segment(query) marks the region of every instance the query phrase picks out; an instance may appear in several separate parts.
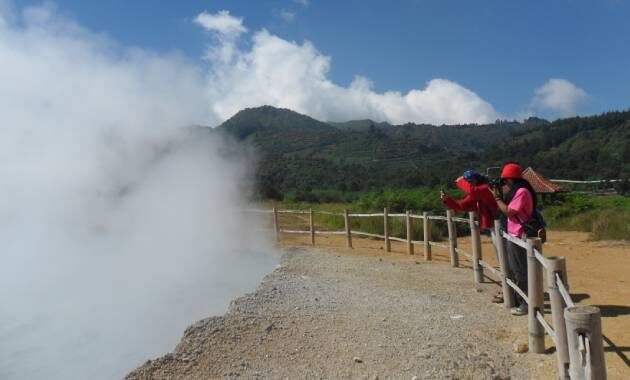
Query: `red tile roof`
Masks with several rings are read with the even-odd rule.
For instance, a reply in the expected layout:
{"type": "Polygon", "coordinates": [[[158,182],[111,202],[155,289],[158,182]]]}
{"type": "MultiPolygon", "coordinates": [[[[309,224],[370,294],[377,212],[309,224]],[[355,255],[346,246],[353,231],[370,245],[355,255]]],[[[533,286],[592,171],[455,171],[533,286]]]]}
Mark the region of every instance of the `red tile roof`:
{"type": "Polygon", "coordinates": [[[559,185],[552,182],[540,174],[530,167],[527,167],[523,172],[523,176],[531,185],[537,193],[550,193],[565,192],[568,191],[559,185]]]}

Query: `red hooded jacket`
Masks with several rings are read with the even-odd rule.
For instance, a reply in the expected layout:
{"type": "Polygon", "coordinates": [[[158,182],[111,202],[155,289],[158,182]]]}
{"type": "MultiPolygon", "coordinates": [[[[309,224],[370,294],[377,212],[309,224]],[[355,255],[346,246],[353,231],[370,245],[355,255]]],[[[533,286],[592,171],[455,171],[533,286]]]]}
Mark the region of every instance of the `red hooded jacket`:
{"type": "Polygon", "coordinates": [[[457,187],[466,193],[466,197],[460,200],[456,200],[447,195],[443,201],[447,208],[460,212],[467,211],[476,211],[480,216],[480,223],[481,229],[488,229],[493,228],[494,219],[497,213],[498,206],[488,184],[474,185],[469,182],[461,176],[456,182],[457,187]]]}

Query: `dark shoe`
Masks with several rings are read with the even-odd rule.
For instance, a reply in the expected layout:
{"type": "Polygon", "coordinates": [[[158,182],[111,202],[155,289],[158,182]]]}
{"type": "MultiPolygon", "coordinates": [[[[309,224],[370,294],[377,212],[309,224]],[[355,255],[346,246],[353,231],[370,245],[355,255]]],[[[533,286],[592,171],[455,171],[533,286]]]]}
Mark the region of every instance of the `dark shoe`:
{"type": "Polygon", "coordinates": [[[515,307],[511,308],[510,311],[512,315],[519,316],[527,315],[528,313],[528,309],[527,305],[523,304],[522,305],[515,307]]]}

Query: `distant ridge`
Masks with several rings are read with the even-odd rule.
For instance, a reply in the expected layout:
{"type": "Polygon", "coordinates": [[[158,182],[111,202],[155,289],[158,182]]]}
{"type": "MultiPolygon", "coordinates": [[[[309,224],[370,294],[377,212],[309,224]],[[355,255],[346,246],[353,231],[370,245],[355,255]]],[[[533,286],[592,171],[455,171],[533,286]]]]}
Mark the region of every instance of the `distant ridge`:
{"type": "Polygon", "coordinates": [[[358,131],[365,131],[371,128],[377,127],[378,128],[383,128],[390,127],[391,124],[384,122],[375,122],[369,119],[364,119],[360,120],[354,120],[343,122],[327,122],[331,125],[340,129],[346,129],[358,131]]]}
{"type": "Polygon", "coordinates": [[[523,122],[503,121],[485,125],[463,125],[437,126],[412,124],[396,125],[368,120],[326,123],[288,109],[265,106],[242,110],[216,128],[218,132],[227,134],[256,148],[260,157],[257,173],[257,182],[262,194],[270,195],[313,190],[355,191],[396,187],[434,186],[449,184],[468,167],[482,171],[491,166],[497,166],[507,161],[517,161],[526,166],[532,166],[547,177],[565,177],[576,179],[626,178],[630,176],[630,111],[608,113],[596,116],[561,119],[551,123],[543,119],[529,118],[523,122]]]}
{"type": "Polygon", "coordinates": [[[508,157],[536,168],[550,178],[597,179],[630,178],[630,111],[614,111],[594,116],[561,119],[541,125],[529,131],[515,132],[505,144],[495,145],[488,149],[484,154],[486,160],[500,161],[508,157]]]}
{"type": "Polygon", "coordinates": [[[240,139],[245,138],[254,132],[265,131],[276,131],[290,129],[303,129],[312,130],[316,129],[331,130],[332,126],[328,124],[307,116],[288,109],[274,107],[266,105],[259,107],[243,109],[217,127],[220,130],[224,129],[229,131],[229,133],[240,139]]]}

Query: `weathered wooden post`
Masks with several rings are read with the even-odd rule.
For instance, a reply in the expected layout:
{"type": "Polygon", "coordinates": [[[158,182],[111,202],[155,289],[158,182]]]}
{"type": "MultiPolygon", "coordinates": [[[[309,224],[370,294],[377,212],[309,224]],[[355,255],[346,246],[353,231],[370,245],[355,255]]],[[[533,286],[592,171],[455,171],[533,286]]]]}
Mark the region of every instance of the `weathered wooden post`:
{"type": "Polygon", "coordinates": [[[430,242],[431,238],[431,222],[429,216],[427,212],[423,212],[423,225],[424,239],[423,243],[424,249],[424,259],[427,261],[432,259],[432,255],[430,242]]]}
{"type": "Polygon", "coordinates": [[[563,281],[564,287],[567,289],[565,290],[569,290],[569,284],[568,275],[566,267],[566,263],[561,269],[562,269],[562,273],[561,277],[563,281]]]}
{"type": "Polygon", "coordinates": [[[566,308],[564,313],[565,319],[570,361],[569,375],[571,379],[588,379],[605,380],[607,376],[606,371],[602,337],[600,308],[593,306],[575,306],[566,308]]]}
{"type": "Polygon", "coordinates": [[[344,209],[344,219],[345,229],[347,241],[347,246],[348,248],[352,248],[352,242],[351,229],[349,215],[348,209],[344,209]]]}
{"type": "Polygon", "coordinates": [[[276,241],[279,242],[280,240],[280,232],[278,220],[278,211],[276,207],[273,207],[273,220],[275,233],[276,241]]]}
{"type": "Polygon", "coordinates": [[[452,210],[447,210],[446,212],[448,233],[449,237],[449,248],[451,263],[452,267],[459,267],[459,260],[457,250],[456,251],[457,245],[457,232],[452,217],[452,210]]]}
{"type": "Polygon", "coordinates": [[[480,228],[476,221],[476,212],[469,212],[469,222],[471,233],[472,257],[472,264],[474,272],[474,279],[476,284],[483,283],[483,269],[479,263],[482,258],[480,228]]]}
{"type": "Polygon", "coordinates": [[[414,254],[414,246],[412,242],[413,238],[412,219],[410,215],[410,211],[408,209],[406,212],[406,228],[407,248],[407,252],[410,256],[414,254]]]}
{"type": "Polygon", "coordinates": [[[557,284],[556,277],[556,273],[564,281],[564,274],[566,271],[566,266],[565,257],[547,257],[547,274],[548,290],[550,301],[553,326],[556,338],[556,354],[558,370],[558,378],[564,380],[569,378],[569,358],[566,327],[564,316],[564,310],[565,304],[557,284]]]}
{"type": "Polygon", "coordinates": [[[309,208],[310,231],[311,245],[315,245],[315,236],[314,219],[314,215],[312,207],[310,210],[309,208]]]}
{"type": "Polygon", "coordinates": [[[388,209],[386,206],[384,209],[384,230],[385,248],[387,252],[391,252],[391,243],[389,237],[389,226],[388,213],[388,209]]]}
{"type": "Polygon", "coordinates": [[[508,309],[514,306],[514,299],[513,292],[509,285],[508,286],[507,280],[509,277],[509,273],[507,261],[507,255],[501,228],[501,223],[499,220],[495,220],[494,223],[495,240],[496,248],[498,253],[499,263],[502,274],[502,291],[503,295],[504,305],[508,309]]]}
{"type": "Polygon", "coordinates": [[[544,353],[545,349],[544,342],[544,328],[540,322],[536,319],[536,312],[544,313],[544,302],[543,281],[542,264],[535,258],[534,249],[537,249],[540,253],[542,250],[542,243],[540,238],[528,238],[526,252],[527,252],[528,310],[528,324],[529,346],[529,351],[535,353],[544,353]]]}

